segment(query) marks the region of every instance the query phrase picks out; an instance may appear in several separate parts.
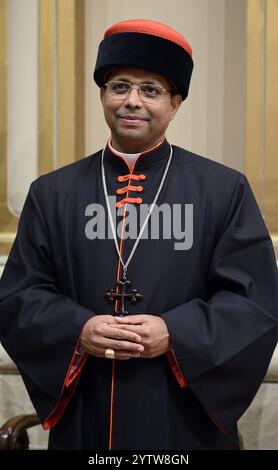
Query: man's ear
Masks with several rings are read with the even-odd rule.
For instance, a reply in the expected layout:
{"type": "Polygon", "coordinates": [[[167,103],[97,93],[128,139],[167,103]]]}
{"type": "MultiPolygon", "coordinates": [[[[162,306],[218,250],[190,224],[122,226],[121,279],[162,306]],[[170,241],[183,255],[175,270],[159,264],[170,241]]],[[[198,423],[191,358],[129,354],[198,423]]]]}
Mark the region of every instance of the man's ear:
{"type": "Polygon", "coordinates": [[[170,120],[173,120],[182,102],[182,97],[180,94],[176,94],[171,96],[171,102],[172,110],[170,116],[170,120]]]}

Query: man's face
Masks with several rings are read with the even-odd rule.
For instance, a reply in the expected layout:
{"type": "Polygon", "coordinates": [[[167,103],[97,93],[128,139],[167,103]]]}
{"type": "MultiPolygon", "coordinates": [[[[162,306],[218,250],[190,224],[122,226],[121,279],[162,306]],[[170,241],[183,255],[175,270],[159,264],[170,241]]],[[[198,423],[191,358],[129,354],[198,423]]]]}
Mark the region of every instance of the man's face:
{"type": "MultiPolygon", "coordinates": [[[[180,95],[173,96],[169,93],[164,93],[158,101],[149,103],[141,100],[138,90],[133,88],[127,96],[123,99],[114,99],[105,88],[101,88],[101,99],[107,124],[111,130],[112,140],[112,146],[117,150],[129,153],[134,153],[143,151],[148,149],[155,145],[164,138],[165,132],[170,122],[174,117],[181,103],[182,99],[180,95]]],[[[169,82],[162,76],[142,69],[128,68],[115,70],[109,74],[107,81],[116,80],[123,81],[127,81],[135,85],[146,83],[157,85],[169,90],[169,82]]]]}

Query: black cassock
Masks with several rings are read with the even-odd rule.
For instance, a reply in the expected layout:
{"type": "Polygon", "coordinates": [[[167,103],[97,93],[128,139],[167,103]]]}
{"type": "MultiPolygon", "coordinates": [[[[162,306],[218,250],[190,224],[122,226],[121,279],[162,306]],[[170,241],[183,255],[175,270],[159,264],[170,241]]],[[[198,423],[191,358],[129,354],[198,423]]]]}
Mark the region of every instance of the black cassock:
{"type": "MultiPolygon", "coordinates": [[[[101,173],[101,152],[39,178],[32,184],[21,216],[18,233],[0,282],[0,331],[3,345],[18,367],[41,421],[52,427],[50,434],[50,448],[77,449],[108,449],[109,441],[112,449],[238,449],[236,422],[250,404],[263,379],[277,341],[277,269],[271,241],[246,178],[238,172],[174,146],[173,160],[157,204],[193,204],[193,243],[190,249],[174,249],[174,237],[162,239],[160,225],[160,239],[141,239],[128,270],[128,277],[144,298],[128,306],[129,314],[149,314],[162,316],[168,326],[173,352],[153,359],[110,360],[89,356],[74,378],[73,357],[83,325],[94,314],[113,314],[114,308],[103,295],[116,284],[118,258],[113,239],[91,239],[92,204],[105,205],[101,173]],[[65,386],[65,377],[72,377],[65,386]]],[[[171,149],[166,140],[160,147],[140,157],[133,173],[146,175],[145,181],[131,181],[132,185],[143,185],[141,194],[129,192],[129,197],[142,197],[144,203],[151,204],[156,193],[171,149]]],[[[116,179],[129,173],[126,163],[107,148],[105,152],[105,166],[109,196],[127,184],[116,179]]],[[[123,257],[126,261],[135,240],[127,238],[123,243],[123,257]]],[[[107,209],[104,213],[107,228],[107,209]]],[[[125,197],[117,194],[117,201],[125,197]]]]}

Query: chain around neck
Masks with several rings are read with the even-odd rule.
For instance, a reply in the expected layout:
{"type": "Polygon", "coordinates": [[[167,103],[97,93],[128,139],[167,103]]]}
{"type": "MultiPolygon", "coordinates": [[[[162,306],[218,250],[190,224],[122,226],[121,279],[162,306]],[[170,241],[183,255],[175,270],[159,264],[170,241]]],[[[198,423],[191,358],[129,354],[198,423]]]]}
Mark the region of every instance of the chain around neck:
{"type": "Polygon", "coordinates": [[[120,261],[122,265],[124,274],[126,274],[128,266],[132,259],[146,226],[155,206],[165,181],[172,159],[173,153],[173,149],[170,143],[170,153],[168,159],[159,187],[143,224],[129,256],[125,264],[123,260],[120,251],[115,228],[111,211],[108,194],[106,180],[104,164],[104,156],[105,148],[103,149],[101,159],[101,166],[102,180],[105,198],[106,205],[108,213],[111,229],[113,236],[114,242],[120,261]]]}

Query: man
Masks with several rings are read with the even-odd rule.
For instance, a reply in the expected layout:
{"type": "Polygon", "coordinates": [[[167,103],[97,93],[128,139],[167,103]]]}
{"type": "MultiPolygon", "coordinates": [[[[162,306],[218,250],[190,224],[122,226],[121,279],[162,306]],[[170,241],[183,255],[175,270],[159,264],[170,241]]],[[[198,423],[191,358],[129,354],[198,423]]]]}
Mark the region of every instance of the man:
{"type": "Polygon", "coordinates": [[[31,398],[45,429],[50,429],[50,449],[238,449],[237,421],[252,401],[263,379],[277,341],[277,270],[271,241],[247,181],[242,174],[170,144],[165,137],[165,131],[187,95],[193,66],[191,47],[179,33],[164,24],[145,20],[132,20],[120,23],[108,29],[100,46],[94,76],[99,87],[106,121],[111,130],[111,139],[103,151],[36,180],[31,186],[20,221],[18,233],[1,281],[0,294],[0,321],[1,341],[19,368],[31,398]],[[155,211],[163,206],[170,210],[160,225],[159,218],[152,224],[155,211]],[[180,235],[183,223],[185,227],[183,242],[180,235]]]}

